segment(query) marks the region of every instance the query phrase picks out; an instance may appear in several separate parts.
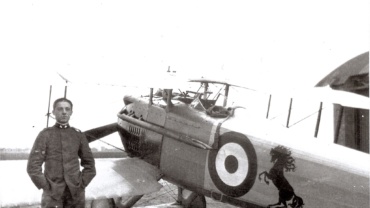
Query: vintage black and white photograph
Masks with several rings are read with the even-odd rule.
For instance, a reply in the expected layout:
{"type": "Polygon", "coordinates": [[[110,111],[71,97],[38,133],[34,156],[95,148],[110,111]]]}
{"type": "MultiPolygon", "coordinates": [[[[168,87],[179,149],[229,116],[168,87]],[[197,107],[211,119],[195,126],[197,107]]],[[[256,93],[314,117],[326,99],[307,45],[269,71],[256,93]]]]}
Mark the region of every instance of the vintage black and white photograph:
{"type": "Polygon", "coordinates": [[[97,0],[57,1],[35,0],[2,0],[0,4],[0,80],[1,99],[0,178],[0,208],[113,208],[136,207],[263,208],[365,208],[370,206],[369,92],[370,0],[269,0],[249,1],[203,0],[175,1],[167,0],[107,1],[97,0]]]}

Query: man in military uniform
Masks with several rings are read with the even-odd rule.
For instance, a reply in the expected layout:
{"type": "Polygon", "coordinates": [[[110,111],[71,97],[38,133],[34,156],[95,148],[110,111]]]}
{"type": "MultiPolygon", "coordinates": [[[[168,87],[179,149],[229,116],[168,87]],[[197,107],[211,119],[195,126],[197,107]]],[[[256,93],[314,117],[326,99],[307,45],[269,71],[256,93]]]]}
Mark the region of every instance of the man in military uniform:
{"type": "Polygon", "coordinates": [[[71,101],[65,98],[56,99],[53,105],[53,114],[56,120],[56,124],[52,127],[46,128],[40,132],[35,141],[28,160],[27,171],[31,179],[38,189],[43,189],[41,204],[42,207],[68,207],[83,208],[85,205],[85,187],[89,184],[96,174],[95,166],[95,162],[87,140],[84,134],[79,130],[69,126],[69,120],[72,113],[73,105],[71,101]],[[42,171],[42,166],[45,162],[44,173],[42,171]],[[80,172],[80,163],[83,168],[80,172]],[[79,161],[81,158],[81,164],[79,161]]]}

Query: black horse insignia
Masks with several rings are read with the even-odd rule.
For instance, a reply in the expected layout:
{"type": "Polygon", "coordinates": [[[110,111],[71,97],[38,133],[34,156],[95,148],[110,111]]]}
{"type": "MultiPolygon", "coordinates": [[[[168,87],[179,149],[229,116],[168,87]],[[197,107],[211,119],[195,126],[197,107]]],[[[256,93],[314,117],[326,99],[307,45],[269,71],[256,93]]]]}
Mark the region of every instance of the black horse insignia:
{"type": "Polygon", "coordinates": [[[259,174],[259,180],[262,180],[261,176],[264,175],[264,180],[267,185],[270,182],[266,178],[270,179],[279,191],[279,202],[275,204],[269,205],[267,207],[275,206],[283,204],[285,208],[287,207],[287,201],[293,199],[291,204],[288,204],[293,208],[302,208],[304,204],[302,198],[296,195],[295,195],[293,187],[292,187],[284,176],[284,171],[295,171],[296,166],[294,165],[295,159],[291,155],[291,151],[287,148],[282,146],[278,146],[271,149],[270,153],[271,157],[271,162],[274,163],[273,167],[268,171],[270,172],[265,171],[259,174]]]}

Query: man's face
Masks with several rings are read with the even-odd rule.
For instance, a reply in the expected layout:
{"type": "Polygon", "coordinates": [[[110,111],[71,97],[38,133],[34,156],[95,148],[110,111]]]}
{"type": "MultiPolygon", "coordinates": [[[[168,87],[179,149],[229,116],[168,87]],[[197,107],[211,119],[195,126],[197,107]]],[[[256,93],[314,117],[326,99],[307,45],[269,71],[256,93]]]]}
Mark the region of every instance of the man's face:
{"type": "Polygon", "coordinates": [[[69,122],[70,116],[71,116],[73,111],[72,110],[71,106],[68,102],[62,101],[57,103],[55,109],[53,109],[53,115],[54,115],[57,122],[62,124],[67,123],[69,122]]]}

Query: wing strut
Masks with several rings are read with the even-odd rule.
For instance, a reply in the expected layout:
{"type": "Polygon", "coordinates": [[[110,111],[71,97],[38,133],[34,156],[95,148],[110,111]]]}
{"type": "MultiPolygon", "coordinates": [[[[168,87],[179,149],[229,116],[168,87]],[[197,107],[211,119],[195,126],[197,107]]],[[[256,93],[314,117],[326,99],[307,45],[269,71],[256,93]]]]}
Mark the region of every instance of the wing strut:
{"type": "Polygon", "coordinates": [[[289,124],[291,113],[293,99],[292,97],[290,100],[290,102],[288,114],[286,126],[286,128],[289,128],[289,124]]]}
{"type": "Polygon", "coordinates": [[[66,84],[64,92],[64,98],[66,98],[67,94],[67,87],[69,80],[63,76],[59,73],[57,72],[60,77],[66,82],[66,84]]]}
{"type": "Polygon", "coordinates": [[[335,132],[334,143],[337,144],[338,144],[339,138],[340,130],[342,123],[343,114],[344,108],[343,106],[339,106],[339,111],[338,122],[337,120],[335,130],[334,134],[335,132]]]}
{"type": "Polygon", "coordinates": [[[314,138],[315,137],[316,139],[318,134],[319,128],[321,117],[322,108],[323,102],[320,102],[320,106],[319,108],[317,120],[316,125],[314,138]]]}
{"type": "Polygon", "coordinates": [[[271,100],[272,96],[270,93],[269,97],[268,106],[266,117],[266,119],[268,119],[270,108],[271,100]]]}
{"type": "Polygon", "coordinates": [[[227,83],[225,86],[225,95],[223,105],[223,107],[226,107],[227,103],[228,96],[229,92],[229,86],[227,83]]]}

